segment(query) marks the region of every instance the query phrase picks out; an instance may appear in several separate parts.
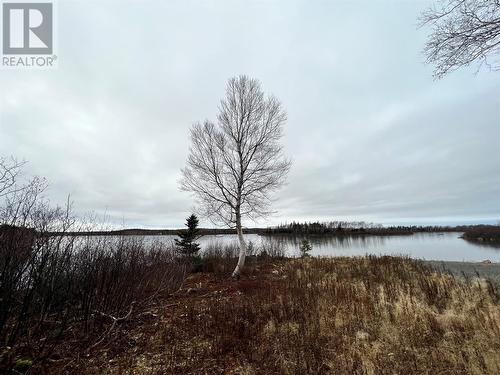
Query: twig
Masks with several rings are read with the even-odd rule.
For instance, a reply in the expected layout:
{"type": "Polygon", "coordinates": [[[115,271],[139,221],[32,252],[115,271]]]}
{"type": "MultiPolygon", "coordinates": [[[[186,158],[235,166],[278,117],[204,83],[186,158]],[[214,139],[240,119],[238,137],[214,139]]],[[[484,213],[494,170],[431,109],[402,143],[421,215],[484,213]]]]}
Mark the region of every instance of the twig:
{"type": "Polygon", "coordinates": [[[107,332],[95,343],[88,349],[90,350],[97,346],[104,341],[104,339],[108,337],[115,327],[117,323],[120,323],[128,319],[132,313],[134,306],[136,302],[134,301],[130,304],[130,308],[128,312],[125,316],[121,317],[115,317],[111,315],[103,313],[99,311],[94,311],[102,316],[103,316],[111,318],[113,322],[111,326],[107,332]]]}

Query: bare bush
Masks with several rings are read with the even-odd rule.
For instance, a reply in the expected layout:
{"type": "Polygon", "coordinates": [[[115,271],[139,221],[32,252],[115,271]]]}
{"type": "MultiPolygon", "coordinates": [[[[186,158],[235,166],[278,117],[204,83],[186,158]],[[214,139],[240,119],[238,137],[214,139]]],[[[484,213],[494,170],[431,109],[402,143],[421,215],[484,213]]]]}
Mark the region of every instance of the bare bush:
{"type": "Polygon", "coordinates": [[[185,276],[186,266],[175,258],[173,246],[158,242],[151,243],[139,238],[129,237],[100,237],[67,235],[79,231],[81,226],[71,213],[71,206],[69,202],[63,207],[54,207],[42,196],[46,185],[45,180],[36,178],[24,186],[12,189],[16,184],[11,184],[0,208],[0,352],[8,347],[28,349],[35,360],[48,356],[66,332],[90,340],[89,344],[96,342],[104,324],[110,325],[110,320],[102,317],[120,317],[132,312],[132,306],[140,307],[160,293],[169,293],[179,288],[185,276]]]}
{"type": "Polygon", "coordinates": [[[225,244],[219,241],[212,241],[204,247],[202,254],[203,262],[203,270],[206,272],[213,272],[219,276],[227,275],[229,273],[233,270],[237,262],[238,250],[238,245],[234,243],[225,244]]]}
{"type": "Polygon", "coordinates": [[[262,257],[281,258],[285,258],[286,254],[286,247],[284,242],[279,240],[279,238],[271,238],[263,237],[263,238],[259,247],[258,255],[262,257]]]}

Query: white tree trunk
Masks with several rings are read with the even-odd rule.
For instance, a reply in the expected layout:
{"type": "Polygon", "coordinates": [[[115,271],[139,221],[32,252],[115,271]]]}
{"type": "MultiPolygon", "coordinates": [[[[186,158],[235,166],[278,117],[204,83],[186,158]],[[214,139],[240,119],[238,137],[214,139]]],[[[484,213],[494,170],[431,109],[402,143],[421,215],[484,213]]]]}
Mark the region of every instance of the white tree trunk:
{"type": "Polygon", "coordinates": [[[241,219],[238,214],[238,216],[236,224],[236,229],[238,237],[239,243],[239,255],[238,262],[233,272],[232,276],[236,278],[240,276],[241,270],[242,270],[244,266],[247,249],[246,243],[243,236],[243,232],[241,224],[241,219]]]}

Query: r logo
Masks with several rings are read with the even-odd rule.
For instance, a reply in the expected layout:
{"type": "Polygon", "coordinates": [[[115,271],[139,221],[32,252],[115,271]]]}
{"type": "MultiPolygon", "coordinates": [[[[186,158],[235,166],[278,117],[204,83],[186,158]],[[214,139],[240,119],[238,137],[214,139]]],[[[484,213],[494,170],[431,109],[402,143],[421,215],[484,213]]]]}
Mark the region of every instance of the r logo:
{"type": "Polygon", "coordinates": [[[53,9],[51,3],[3,3],[3,55],[10,55],[14,54],[18,55],[33,54],[42,55],[49,55],[53,53],[53,9]]]}

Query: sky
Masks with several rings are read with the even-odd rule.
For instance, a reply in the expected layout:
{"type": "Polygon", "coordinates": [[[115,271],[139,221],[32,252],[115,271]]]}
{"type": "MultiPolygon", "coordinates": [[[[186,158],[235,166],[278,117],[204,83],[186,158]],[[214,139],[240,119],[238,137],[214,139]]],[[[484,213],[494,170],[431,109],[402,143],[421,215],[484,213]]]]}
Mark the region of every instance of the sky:
{"type": "MultiPolygon", "coordinates": [[[[432,78],[433,67],[425,64],[422,50],[430,29],[417,27],[419,14],[433,3],[428,1],[77,1],[57,1],[57,28],[58,68],[51,70],[0,70],[0,155],[26,159],[25,175],[45,176],[50,184],[45,196],[54,204],[63,204],[70,195],[76,215],[93,213],[116,226],[150,228],[177,228],[194,208],[195,200],[190,194],[179,190],[180,169],[184,166],[189,150],[189,128],[193,123],[207,119],[215,120],[228,78],[244,73],[261,81],[264,91],[279,98],[288,114],[283,137],[284,152],[294,161],[286,184],[275,196],[272,216],[256,223],[245,221],[246,226],[266,226],[294,220],[363,220],[389,224],[430,224],[495,222],[500,219],[500,72],[478,71],[475,66],[457,71],[437,81],[432,78]]],[[[204,217],[200,224],[211,225],[204,217]]]]}

